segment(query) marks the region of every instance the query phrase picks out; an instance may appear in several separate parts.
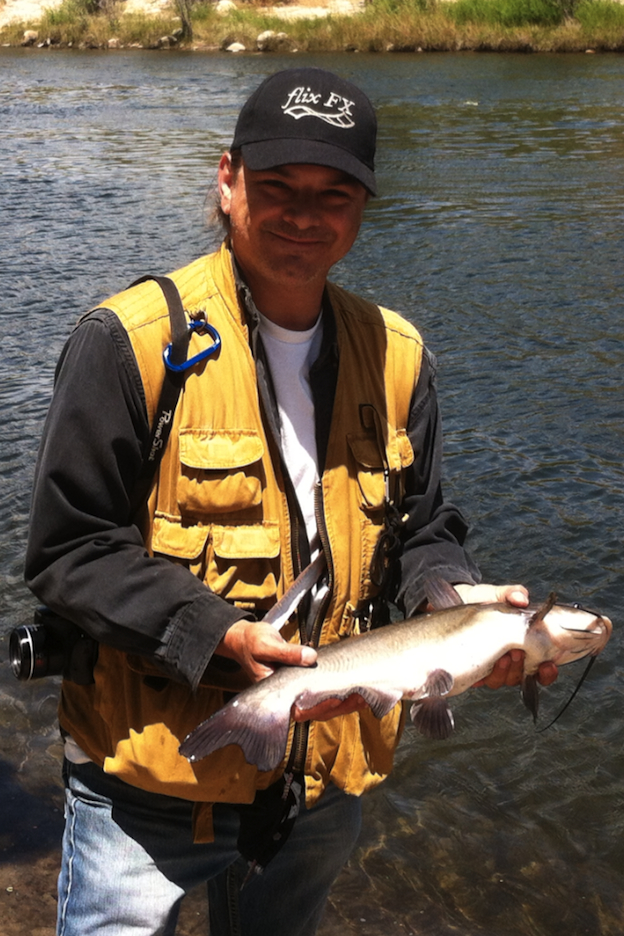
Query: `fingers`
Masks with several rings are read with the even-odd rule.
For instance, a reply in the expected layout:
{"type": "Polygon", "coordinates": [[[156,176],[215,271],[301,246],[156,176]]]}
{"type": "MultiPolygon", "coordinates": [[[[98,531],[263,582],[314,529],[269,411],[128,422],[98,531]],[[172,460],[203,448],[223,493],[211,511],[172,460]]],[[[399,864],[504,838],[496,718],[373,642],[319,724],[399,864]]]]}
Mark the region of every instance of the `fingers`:
{"type": "Polygon", "coordinates": [[[304,710],[300,709],[295,705],[292,711],[292,716],[295,721],[305,721],[309,720],[324,721],[340,715],[346,715],[356,711],[360,711],[367,707],[367,704],[359,694],[355,693],[343,700],[335,699],[328,699],[309,709],[304,710]]]}
{"type": "Polygon", "coordinates": [[[483,679],[478,681],[474,686],[486,686],[492,689],[496,689],[506,686],[514,686],[519,685],[522,679],[524,662],[524,652],[517,649],[512,649],[497,661],[491,673],[483,679]]]}
{"type": "Polygon", "coordinates": [[[259,621],[240,620],[230,627],[217,647],[216,653],[234,660],[243,668],[254,682],[258,681],[270,675],[278,665],[290,665],[311,666],[316,662],[317,654],[313,648],[286,642],[272,625],[259,621]]]}
{"type": "MultiPolygon", "coordinates": [[[[524,651],[513,649],[498,660],[489,676],[475,683],[475,687],[484,686],[495,689],[505,686],[517,686],[522,682],[524,667],[524,651]]],[[[539,665],[537,673],[537,680],[540,685],[547,686],[555,682],[558,677],[558,667],[550,660],[539,665]]]]}
{"type": "Polygon", "coordinates": [[[558,668],[556,664],[550,660],[541,664],[538,668],[537,678],[540,685],[545,686],[550,685],[556,681],[558,677],[558,668]]]}
{"type": "Polygon", "coordinates": [[[454,586],[464,602],[468,604],[477,603],[487,603],[506,602],[514,606],[525,607],[529,602],[528,590],[523,585],[513,584],[502,585],[498,586],[484,583],[478,585],[458,584],[454,586]]]}

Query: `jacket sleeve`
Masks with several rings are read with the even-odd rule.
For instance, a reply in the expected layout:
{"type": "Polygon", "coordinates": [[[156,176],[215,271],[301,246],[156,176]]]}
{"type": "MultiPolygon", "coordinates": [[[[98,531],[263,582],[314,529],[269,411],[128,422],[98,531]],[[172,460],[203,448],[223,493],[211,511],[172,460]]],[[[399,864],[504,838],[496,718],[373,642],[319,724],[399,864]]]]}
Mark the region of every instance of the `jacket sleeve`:
{"type": "Polygon", "coordinates": [[[407,515],[403,552],[400,562],[400,581],[396,604],[407,617],[413,615],[426,598],[425,583],[428,576],[436,575],[451,583],[478,583],[481,578],[478,568],[463,547],[468,527],[460,511],[452,504],[444,500],[441,483],[442,445],[442,430],[435,383],[435,359],[425,348],[421,370],[412,401],[408,430],[408,434],[416,456],[406,475],[406,494],[401,507],[401,515],[407,515]]]}
{"type": "Polygon", "coordinates": [[[98,641],[153,660],[170,677],[196,687],[216,647],[230,624],[248,615],[216,596],[185,567],[148,555],[139,530],[130,517],[132,494],[150,435],[141,379],[129,338],[113,312],[99,313],[82,321],[69,339],[57,366],[52,403],[46,420],[36,469],[25,570],[26,582],[37,597],[55,612],[77,624],[98,641]]]}

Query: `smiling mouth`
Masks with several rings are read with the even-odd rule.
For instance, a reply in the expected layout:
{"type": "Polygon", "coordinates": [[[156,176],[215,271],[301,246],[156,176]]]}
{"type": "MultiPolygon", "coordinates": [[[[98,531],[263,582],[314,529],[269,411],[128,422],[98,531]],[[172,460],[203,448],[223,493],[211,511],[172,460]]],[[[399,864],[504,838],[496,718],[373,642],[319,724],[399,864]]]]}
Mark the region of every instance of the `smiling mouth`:
{"type": "Polygon", "coordinates": [[[272,229],[266,229],[266,232],[278,238],[291,244],[304,246],[312,246],[325,245],[330,243],[330,238],[317,233],[313,235],[300,235],[296,234],[291,231],[286,231],[279,229],[272,229]]]}

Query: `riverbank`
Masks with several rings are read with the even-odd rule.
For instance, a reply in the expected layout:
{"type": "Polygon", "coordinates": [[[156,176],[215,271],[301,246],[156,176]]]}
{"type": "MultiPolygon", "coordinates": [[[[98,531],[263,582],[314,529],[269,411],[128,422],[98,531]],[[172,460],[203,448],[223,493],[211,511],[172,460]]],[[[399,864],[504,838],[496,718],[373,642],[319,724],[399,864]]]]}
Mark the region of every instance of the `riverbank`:
{"type": "Polygon", "coordinates": [[[0,45],[47,49],[71,47],[85,49],[179,49],[208,52],[356,52],[399,53],[444,51],[559,52],[624,52],[624,6],[618,2],[541,0],[542,6],[522,0],[371,0],[305,0],[301,3],[260,6],[240,0],[220,0],[214,3],[199,2],[189,7],[186,0],[92,0],[6,0],[0,7],[0,45]],[[190,8],[185,25],[179,14],[190,8]]]}

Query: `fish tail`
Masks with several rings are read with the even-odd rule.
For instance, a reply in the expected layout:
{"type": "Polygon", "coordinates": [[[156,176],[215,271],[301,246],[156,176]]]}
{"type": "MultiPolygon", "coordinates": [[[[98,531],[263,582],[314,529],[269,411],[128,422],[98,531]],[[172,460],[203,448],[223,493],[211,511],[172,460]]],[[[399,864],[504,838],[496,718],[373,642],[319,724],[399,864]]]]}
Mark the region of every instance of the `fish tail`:
{"type": "Polygon", "coordinates": [[[260,771],[274,770],[284,758],[287,745],[289,726],[289,711],[272,711],[267,714],[256,708],[241,705],[234,699],[192,731],[184,740],[179,748],[179,752],[191,762],[199,761],[215,751],[232,744],[239,745],[248,763],[257,766],[260,771]]]}

